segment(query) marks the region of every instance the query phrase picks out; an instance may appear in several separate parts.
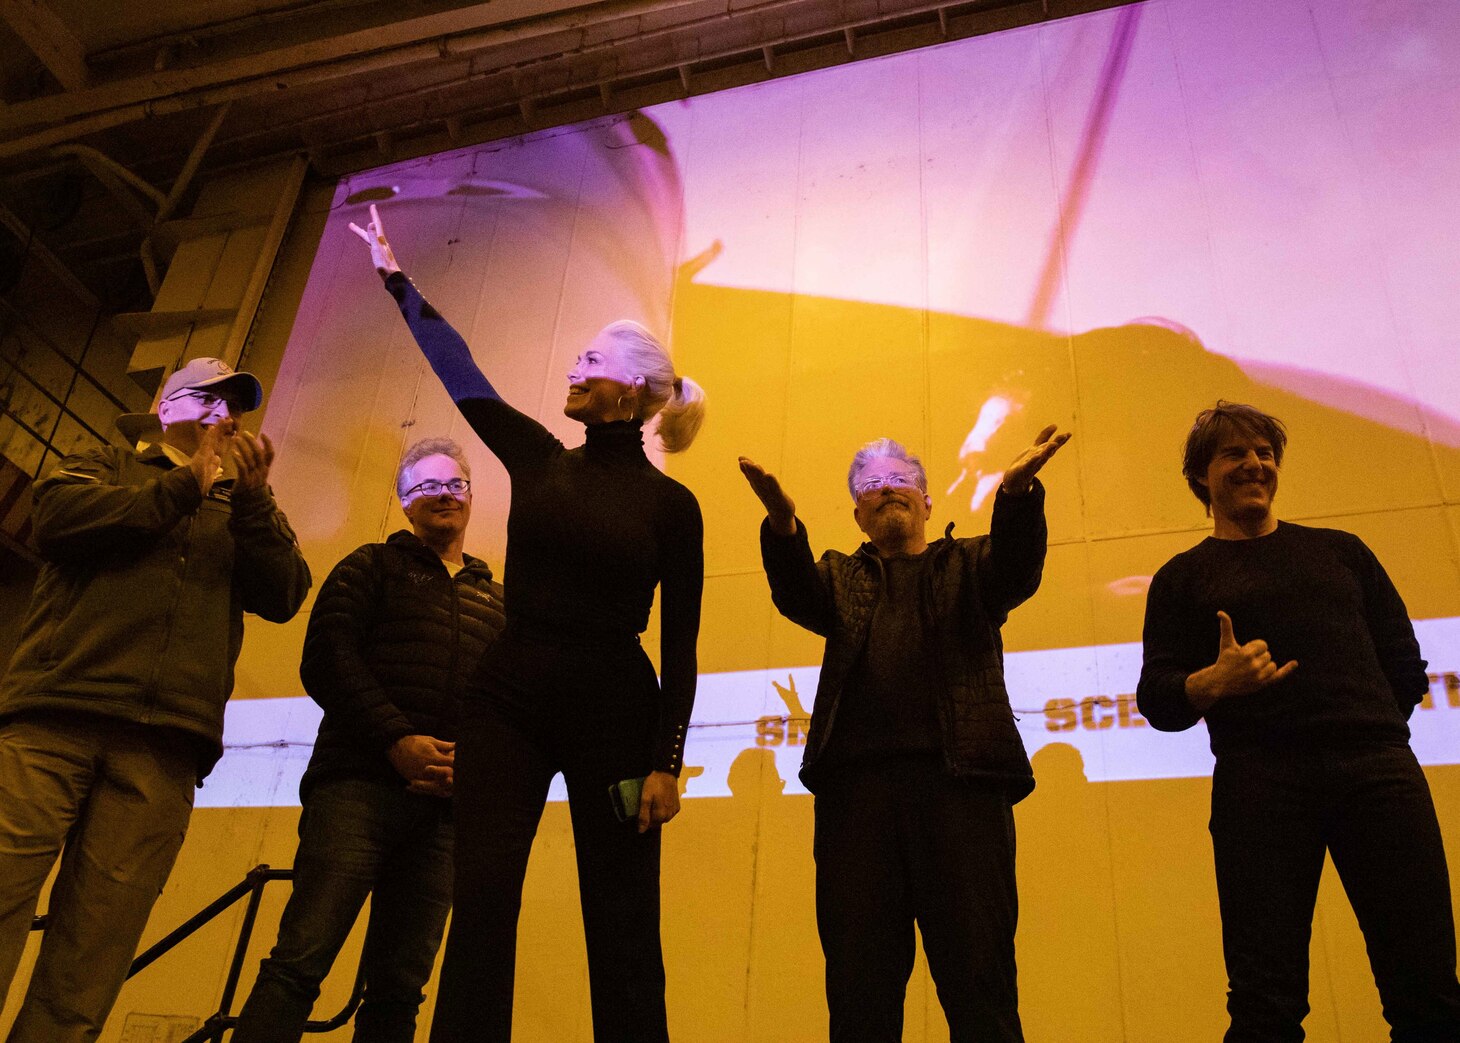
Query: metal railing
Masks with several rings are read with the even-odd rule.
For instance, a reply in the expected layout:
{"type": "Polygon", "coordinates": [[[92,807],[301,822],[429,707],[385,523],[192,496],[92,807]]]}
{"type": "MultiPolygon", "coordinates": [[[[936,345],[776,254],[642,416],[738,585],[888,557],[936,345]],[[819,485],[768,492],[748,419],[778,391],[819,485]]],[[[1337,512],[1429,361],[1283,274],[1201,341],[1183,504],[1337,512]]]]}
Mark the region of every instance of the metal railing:
{"type": "MultiPolygon", "coordinates": [[[[185,1038],[181,1043],[222,1043],[224,1033],[236,1027],[238,1019],[231,1011],[265,885],[274,880],[293,880],[293,869],[274,869],[266,864],[260,864],[247,872],[242,880],[134,959],[126,978],[130,979],[205,925],[247,896],[247,906],[217,1011],[206,1018],[201,1027],[185,1038]]],[[[305,1022],[304,1031],[314,1033],[330,1031],[346,1024],[359,1006],[365,989],[363,964],[357,971],[352,991],[343,1009],[329,1019],[305,1022]]],[[[42,915],[34,918],[31,930],[44,930],[49,917],[42,915]]]]}

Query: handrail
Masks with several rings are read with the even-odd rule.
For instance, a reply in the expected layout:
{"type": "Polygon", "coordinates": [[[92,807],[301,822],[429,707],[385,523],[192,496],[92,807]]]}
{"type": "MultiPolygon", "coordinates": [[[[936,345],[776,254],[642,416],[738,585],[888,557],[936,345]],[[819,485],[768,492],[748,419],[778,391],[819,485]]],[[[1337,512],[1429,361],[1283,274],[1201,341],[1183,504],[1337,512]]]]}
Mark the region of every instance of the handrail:
{"type": "MultiPolygon", "coordinates": [[[[293,880],[293,869],[274,869],[266,864],[259,864],[245,874],[243,879],[150,947],[134,958],[127,975],[128,980],[246,896],[248,903],[217,1011],[206,1018],[200,1027],[180,1043],[222,1043],[224,1033],[237,1027],[238,1017],[230,1013],[265,885],[273,880],[293,880]]],[[[347,1023],[359,1006],[364,992],[364,969],[362,964],[357,971],[351,994],[343,1008],[330,1019],[305,1021],[304,1032],[315,1033],[330,1031],[347,1023]]],[[[49,920],[48,913],[33,917],[31,930],[44,930],[49,920]]]]}

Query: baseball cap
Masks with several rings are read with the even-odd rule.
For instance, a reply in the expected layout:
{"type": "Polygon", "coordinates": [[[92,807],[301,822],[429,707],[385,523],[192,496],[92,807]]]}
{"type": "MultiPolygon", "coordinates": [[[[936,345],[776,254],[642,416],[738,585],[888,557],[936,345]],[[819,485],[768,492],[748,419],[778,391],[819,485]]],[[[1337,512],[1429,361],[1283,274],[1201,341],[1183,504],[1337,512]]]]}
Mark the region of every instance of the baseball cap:
{"type": "MultiPolygon", "coordinates": [[[[169,376],[163,385],[159,401],[170,398],[181,392],[191,390],[229,390],[238,397],[243,413],[255,410],[262,404],[263,394],[261,383],[253,374],[233,370],[225,361],[210,357],[201,357],[190,360],[169,376]]],[[[160,438],[162,428],[156,412],[121,414],[115,421],[118,430],[131,441],[160,438]]]]}

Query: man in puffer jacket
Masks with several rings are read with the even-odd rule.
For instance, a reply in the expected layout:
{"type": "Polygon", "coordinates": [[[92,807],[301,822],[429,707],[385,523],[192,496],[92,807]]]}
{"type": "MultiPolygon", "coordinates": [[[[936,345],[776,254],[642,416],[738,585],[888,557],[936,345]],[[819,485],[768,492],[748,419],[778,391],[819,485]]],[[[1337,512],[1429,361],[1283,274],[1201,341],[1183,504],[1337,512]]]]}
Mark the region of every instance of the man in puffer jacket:
{"type": "Polygon", "coordinates": [[[740,467],[768,512],[762,527],[762,553],[773,600],[783,616],[828,639],[800,778],[815,795],[816,904],[833,1043],[901,1040],[904,994],[915,956],[916,922],[954,1043],[1018,1043],[1023,1040],[1018,1010],[1014,940],[1017,916],[1012,805],[1033,790],[1032,774],[1003,683],[1001,627],[1011,609],[1032,595],[1039,585],[1046,545],[1042,487],[1034,476],[1068,438],[1051,426],[1007,469],[996,501],[990,535],[973,539],[925,539],[931,504],[922,463],[890,438],[871,442],[855,455],[848,477],[856,521],[869,540],[851,556],[830,550],[816,563],[793,504],[774,477],[744,457],[740,467]]]}
{"type": "Polygon", "coordinates": [[[299,1040],[314,1001],[368,894],[373,896],[363,955],[366,988],[353,1037],[361,1043],[411,1043],[416,1017],[441,939],[451,900],[453,839],[451,797],[457,707],[480,657],[503,626],[502,591],[485,562],[462,553],[471,506],[469,467],[460,446],[447,439],[426,439],[408,449],[397,473],[397,494],[413,531],[397,531],[384,544],[365,544],[339,562],[321,588],[307,630],[300,673],[307,691],[325,710],[313,756],[301,784],[300,843],[294,865],[294,890],[283,914],[277,944],[264,962],[233,1037],[235,1043],[299,1040]]]}
{"type": "Polygon", "coordinates": [[[165,380],[156,413],[123,415],[116,424],[130,440],[148,443],[137,452],[109,445],[65,458],[37,487],[33,529],[43,562],[20,642],[0,692],[0,990],[8,989],[26,941],[42,884],[65,844],[49,904],[49,921],[23,1005],[8,1039],[13,1043],[63,1043],[96,1039],[116,999],[146,922],[182,844],[196,788],[222,754],[223,721],[247,610],[275,623],[290,620],[307,595],[311,573],[266,482],[275,451],[268,438],[239,430],[239,418],[263,401],[259,380],[216,359],[198,357],[165,380]],[[223,477],[222,457],[232,454],[237,477],[223,477]]]}

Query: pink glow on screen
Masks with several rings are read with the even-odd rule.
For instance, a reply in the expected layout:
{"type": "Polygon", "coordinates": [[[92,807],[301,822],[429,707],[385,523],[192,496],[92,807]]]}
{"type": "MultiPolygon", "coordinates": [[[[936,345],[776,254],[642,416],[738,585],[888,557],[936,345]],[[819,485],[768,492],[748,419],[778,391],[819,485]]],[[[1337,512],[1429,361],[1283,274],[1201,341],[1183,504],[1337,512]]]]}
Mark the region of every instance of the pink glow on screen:
{"type": "MultiPolygon", "coordinates": [[[[692,454],[672,471],[690,483],[760,443],[783,455],[817,546],[852,547],[843,486],[822,460],[882,433],[866,423],[900,423],[929,466],[937,526],[956,520],[960,535],[986,531],[991,493],[1009,460],[1047,421],[1075,427],[1076,438],[1048,477],[1054,560],[1040,598],[1057,598],[1058,568],[1087,568],[1091,622],[1063,647],[1010,653],[1008,677],[1030,753],[1061,743],[1077,751],[1090,781],[1204,776],[1211,764],[1203,731],[1157,736],[1128,705],[1139,667],[1138,612],[1152,571],[1201,536],[1201,513],[1181,483],[1175,451],[1195,409],[1219,396],[1258,402],[1289,421],[1294,438],[1280,506],[1302,518],[1360,530],[1407,595],[1416,587],[1444,609],[1414,610],[1436,688],[1414,720],[1415,746],[1426,764],[1460,764],[1460,620],[1430,574],[1448,568],[1460,467],[1460,165],[1460,4],[1437,0],[1383,6],[1366,0],[1151,0],[1147,3],[655,107],[635,116],[385,167],[342,182],[271,407],[324,416],[343,386],[378,404],[377,426],[341,443],[373,445],[379,459],[342,461],[323,478],[281,454],[278,491],[322,506],[294,520],[315,561],[331,564],[361,541],[349,525],[371,494],[353,486],[358,474],[390,469],[392,425],[457,423],[405,336],[347,289],[365,284],[343,226],[380,200],[403,264],[467,337],[497,387],[568,441],[582,436],[560,414],[564,372],[592,331],[624,315],[676,334],[688,350],[740,302],[772,296],[776,322],[752,323],[710,392],[722,461],[692,454]],[[891,346],[837,342],[821,329],[861,331],[873,320],[914,332],[891,346]],[[1090,637],[1104,616],[1132,615],[1116,638],[1090,637]],[[379,369],[359,366],[359,343],[383,344],[379,369]],[[1422,536],[1432,562],[1398,554],[1422,536]],[[1128,542],[1142,552],[1100,556],[1128,542]],[[304,495],[324,480],[330,497],[304,495]]],[[[688,796],[725,796],[746,751],[768,753],[791,794],[801,751],[790,692],[809,710],[817,670],[807,666],[703,674],[690,746],[688,796]]],[[[292,802],[297,778],[283,769],[263,790],[246,779],[261,758],[306,761],[318,713],[307,700],[246,700],[229,707],[229,755],[201,801],[292,802]]],[[[458,426],[480,482],[471,545],[499,563],[507,492],[486,453],[458,426]]],[[[715,526],[737,509],[705,501],[711,570],[730,576],[755,570],[753,521],[730,533],[715,526]]]]}

